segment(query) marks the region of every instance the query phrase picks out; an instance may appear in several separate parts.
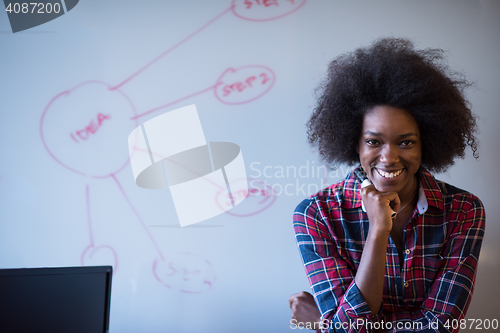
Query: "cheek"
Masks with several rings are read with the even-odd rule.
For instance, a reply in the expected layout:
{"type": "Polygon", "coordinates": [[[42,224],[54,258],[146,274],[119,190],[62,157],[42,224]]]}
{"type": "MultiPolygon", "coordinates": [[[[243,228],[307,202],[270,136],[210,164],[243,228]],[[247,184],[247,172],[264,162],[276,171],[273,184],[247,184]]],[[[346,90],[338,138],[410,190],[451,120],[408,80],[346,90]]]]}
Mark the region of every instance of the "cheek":
{"type": "Polygon", "coordinates": [[[422,155],[421,146],[419,146],[417,150],[416,148],[415,150],[412,155],[413,155],[414,160],[419,161],[421,161],[422,155]]]}
{"type": "Polygon", "coordinates": [[[360,162],[363,163],[369,164],[374,160],[375,160],[377,156],[377,152],[373,149],[371,149],[361,148],[358,153],[360,162]]]}
{"type": "Polygon", "coordinates": [[[405,159],[409,162],[414,165],[415,168],[417,168],[420,166],[421,162],[421,155],[420,151],[416,151],[406,155],[405,159]]]}

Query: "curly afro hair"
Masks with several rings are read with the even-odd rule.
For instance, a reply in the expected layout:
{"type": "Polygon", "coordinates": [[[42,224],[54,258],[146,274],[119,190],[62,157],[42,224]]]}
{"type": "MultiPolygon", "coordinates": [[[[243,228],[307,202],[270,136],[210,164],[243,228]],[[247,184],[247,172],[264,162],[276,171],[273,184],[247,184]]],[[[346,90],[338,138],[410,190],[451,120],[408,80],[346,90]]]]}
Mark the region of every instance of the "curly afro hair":
{"type": "Polygon", "coordinates": [[[413,43],[407,39],[386,38],[375,41],[371,46],[357,49],[353,52],[341,55],[330,63],[327,78],[320,90],[318,104],[307,123],[309,143],[317,148],[323,161],[334,166],[343,163],[354,164],[360,161],[356,148],[361,131],[364,116],[372,107],[385,105],[406,110],[416,119],[421,133],[422,145],[422,165],[432,171],[440,172],[445,170],[454,163],[455,157],[464,157],[466,147],[470,146],[476,159],[478,143],[475,135],[477,131],[476,118],[469,108],[469,104],[464,95],[464,89],[472,85],[460,73],[451,71],[445,62],[444,51],[440,49],[415,50],[413,43]]]}

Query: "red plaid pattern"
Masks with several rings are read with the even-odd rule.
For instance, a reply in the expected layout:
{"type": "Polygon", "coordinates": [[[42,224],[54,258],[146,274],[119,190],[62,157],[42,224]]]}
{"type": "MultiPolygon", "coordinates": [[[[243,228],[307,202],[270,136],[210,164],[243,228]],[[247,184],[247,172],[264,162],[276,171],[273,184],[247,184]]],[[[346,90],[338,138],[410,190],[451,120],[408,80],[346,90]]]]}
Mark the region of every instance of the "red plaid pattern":
{"type": "Polygon", "coordinates": [[[344,181],[333,185],[306,199],[296,207],[294,218],[294,229],[298,246],[315,299],[323,318],[329,323],[329,332],[364,332],[372,330],[366,325],[353,325],[357,321],[371,324],[384,321],[390,332],[451,332],[443,324],[452,320],[464,318],[472,295],[480,249],[484,233],[485,213],[481,201],[472,194],[435,179],[429,172],[422,168],[419,172],[420,184],[420,196],[417,206],[404,232],[404,263],[400,266],[397,249],[391,237],[388,243],[382,308],[377,315],[371,315],[370,310],[354,281],[367,235],[369,222],[361,207],[360,183],[351,172],[344,181]]]}

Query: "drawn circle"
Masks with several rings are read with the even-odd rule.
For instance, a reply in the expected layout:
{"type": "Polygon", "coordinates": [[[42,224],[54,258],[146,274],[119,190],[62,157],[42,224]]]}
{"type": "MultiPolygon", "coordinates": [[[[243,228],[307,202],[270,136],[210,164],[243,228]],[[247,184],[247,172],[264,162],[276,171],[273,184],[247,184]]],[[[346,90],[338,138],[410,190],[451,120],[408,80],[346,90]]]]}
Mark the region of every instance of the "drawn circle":
{"type": "Polygon", "coordinates": [[[104,245],[99,246],[95,247],[90,245],[82,252],[81,259],[81,266],[88,266],[111,265],[113,268],[113,272],[116,273],[118,266],[118,260],[116,252],[110,246],[104,245]]]}
{"type": "Polygon", "coordinates": [[[222,189],[217,192],[215,200],[220,209],[225,210],[225,213],[233,216],[242,217],[247,217],[255,215],[267,209],[275,202],[277,197],[270,185],[259,180],[250,178],[240,178],[230,183],[231,192],[233,196],[244,195],[246,198],[239,204],[235,207],[231,208],[232,206],[231,199],[227,189],[222,189]],[[250,182],[250,185],[246,191],[246,193],[241,194],[239,188],[243,189],[246,182],[250,182]]]}
{"type": "Polygon", "coordinates": [[[153,264],[153,273],[156,279],[166,287],[186,293],[202,293],[212,288],[216,280],[214,271],[210,263],[205,259],[195,254],[185,252],[181,252],[170,256],[166,259],[156,259],[153,264]]]}
{"type": "Polygon", "coordinates": [[[127,149],[123,142],[133,128],[137,126],[137,120],[131,122],[130,118],[136,114],[135,108],[132,102],[124,93],[117,89],[113,90],[109,84],[98,81],[86,81],[69,90],[64,91],[52,98],[42,113],[39,128],[42,142],[49,155],[57,162],[69,170],[84,176],[99,178],[107,177],[120,171],[127,165],[129,158],[127,149]]]}
{"type": "Polygon", "coordinates": [[[233,0],[231,9],[236,16],[243,19],[253,21],[267,21],[277,19],[288,15],[294,12],[300,8],[305,4],[306,0],[259,0],[233,0]]]}
{"type": "Polygon", "coordinates": [[[216,84],[214,86],[214,93],[217,99],[223,103],[233,105],[247,103],[256,100],[268,92],[274,84],[275,80],[275,74],[271,69],[265,66],[255,65],[250,65],[237,68],[229,68],[225,70],[217,80],[216,84]]]}

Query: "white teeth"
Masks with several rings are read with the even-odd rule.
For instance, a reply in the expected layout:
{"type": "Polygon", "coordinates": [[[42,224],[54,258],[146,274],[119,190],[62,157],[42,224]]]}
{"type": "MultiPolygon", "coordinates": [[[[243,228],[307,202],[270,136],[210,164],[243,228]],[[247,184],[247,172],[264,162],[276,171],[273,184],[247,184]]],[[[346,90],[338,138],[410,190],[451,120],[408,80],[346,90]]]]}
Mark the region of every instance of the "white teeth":
{"type": "Polygon", "coordinates": [[[391,178],[399,176],[402,173],[403,169],[402,169],[398,171],[389,173],[379,169],[377,169],[377,172],[382,176],[386,178],[391,178]]]}

